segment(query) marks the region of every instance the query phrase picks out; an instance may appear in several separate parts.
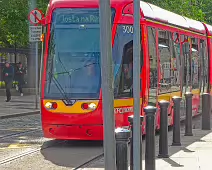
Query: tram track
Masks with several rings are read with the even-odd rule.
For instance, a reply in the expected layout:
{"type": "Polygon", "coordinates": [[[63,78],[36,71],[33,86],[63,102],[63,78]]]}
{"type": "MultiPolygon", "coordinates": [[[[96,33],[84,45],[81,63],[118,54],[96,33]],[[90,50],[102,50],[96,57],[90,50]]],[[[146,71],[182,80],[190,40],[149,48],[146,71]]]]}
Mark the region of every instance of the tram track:
{"type": "MultiPolygon", "coordinates": [[[[48,144],[44,144],[41,146],[37,146],[40,148],[33,148],[25,149],[27,150],[20,152],[22,153],[15,154],[12,156],[7,157],[1,160],[0,161],[0,165],[2,165],[16,160],[28,155],[33,154],[42,150],[59,145],[66,142],[67,141],[61,141],[49,140],[48,144]]],[[[36,128],[34,129],[28,130],[21,132],[13,133],[5,135],[0,137],[0,144],[2,140],[3,141],[5,140],[3,139],[7,139],[10,138],[8,139],[15,137],[17,137],[28,134],[33,134],[37,132],[41,132],[41,128],[36,128]]],[[[43,137],[41,136],[37,138],[43,137]]]]}
{"type": "MultiPolygon", "coordinates": [[[[71,155],[78,155],[83,151],[77,151],[75,150],[77,147],[84,146],[89,148],[91,146],[87,144],[86,143],[87,147],[84,143],[78,144],[80,143],[73,143],[67,140],[49,140],[48,142],[44,142],[41,146],[35,145],[35,147],[33,146],[35,148],[27,148],[23,150],[23,148],[17,152],[13,153],[13,155],[9,155],[0,159],[0,164],[1,166],[5,166],[5,164],[12,163],[13,161],[14,165],[16,161],[23,157],[27,157],[33,154],[35,154],[36,156],[37,153],[50,148],[50,149],[56,147],[58,148],[58,146],[65,145],[65,147],[70,148],[70,152],[72,152],[73,150],[71,149],[74,149],[74,151],[71,155]],[[71,148],[69,147],[70,145],[71,147],[71,148]]],[[[104,158],[104,154],[101,150],[100,152],[89,156],[89,158],[87,154],[85,161],[70,169],[76,170],[85,169],[89,167],[91,167],[95,164],[102,161],[104,158]]],[[[41,131],[41,128],[36,128],[32,129],[31,129],[21,132],[14,133],[6,135],[0,137],[0,142],[7,138],[19,137],[19,136],[32,133],[34,137],[34,133],[37,132],[41,131]]],[[[198,117],[194,119],[194,125],[198,127],[199,127],[199,123],[197,122],[200,122],[198,117]]],[[[169,137],[170,139],[172,131],[170,128],[169,134],[170,136],[169,137]]],[[[42,136],[43,135],[39,134],[38,138],[42,138],[42,136]]],[[[156,133],[156,137],[158,137],[158,133],[156,133]]],[[[55,151],[51,152],[56,154],[56,152],[55,151]]],[[[158,146],[158,144],[156,141],[156,146],[158,146]]],[[[183,124],[181,127],[183,128],[183,124]]],[[[26,158],[27,160],[29,159],[27,158],[26,158]]],[[[145,136],[144,139],[145,141],[145,136]]]]}
{"type": "Polygon", "coordinates": [[[13,133],[1,136],[0,137],[0,143],[1,141],[1,140],[12,137],[15,137],[21,135],[30,133],[35,132],[41,131],[41,129],[37,128],[38,129],[34,129],[21,132],[13,133]]]}
{"type": "MultiPolygon", "coordinates": [[[[24,151],[21,151],[21,153],[18,153],[11,156],[9,156],[0,160],[0,165],[2,165],[16,160],[20,158],[28,155],[33,154],[47,148],[53,147],[60,144],[66,142],[64,141],[54,141],[50,140],[49,144],[43,145],[38,148],[29,148],[24,151]]],[[[1,136],[0,137],[0,143],[4,141],[6,139],[11,139],[15,137],[19,137],[25,135],[31,134],[35,134],[36,132],[40,133],[42,129],[40,128],[34,128],[32,129],[26,128],[30,130],[26,130],[24,131],[13,133],[8,134],[1,136]]],[[[16,130],[16,129],[20,130],[24,130],[20,128],[16,128],[11,130],[16,130]]],[[[38,138],[42,137],[43,136],[39,136],[38,138]]]]}
{"type": "Polygon", "coordinates": [[[33,154],[45,149],[56,146],[65,142],[66,141],[57,141],[56,143],[40,147],[41,148],[31,149],[20,154],[15,155],[4,159],[2,160],[0,160],[0,165],[2,165],[8,163],[9,163],[16,160],[21,158],[25,156],[27,156],[31,154],[33,154]]]}

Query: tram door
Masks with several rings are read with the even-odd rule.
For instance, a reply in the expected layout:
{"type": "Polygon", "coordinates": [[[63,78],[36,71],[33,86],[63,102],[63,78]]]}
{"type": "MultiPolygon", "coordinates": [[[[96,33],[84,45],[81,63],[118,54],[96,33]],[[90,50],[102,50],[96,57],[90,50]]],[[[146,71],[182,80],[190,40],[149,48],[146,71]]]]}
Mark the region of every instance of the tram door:
{"type": "Polygon", "coordinates": [[[170,126],[172,122],[172,115],[171,117],[172,109],[172,98],[171,100],[172,92],[172,84],[173,80],[172,63],[173,56],[172,52],[173,52],[172,33],[168,31],[164,30],[158,30],[158,42],[159,62],[159,80],[158,97],[158,101],[165,100],[170,102],[170,104],[168,108],[168,122],[170,126]]]}
{"type": "MultiPolygon", "coordinates": [[[[200,57],[199,64],[200,62],[199,66],[200,64],[199,71],[199,83],[200,95],[203,93],[208,92],[209,92],[209,74],[208,61],[209,63],[208,54],[206,42],[205,40],[200,40],[200,45],[199,49],[200,47],[199,54],[200,57]]],[[[201,108],[202,101],[200,96],[200,100],[199,110],[201,113],[202,106],[201,108]]]]}
{"type": "MultiPolygon", "coordinates": [[[[174,105],[172,99],[173,96],[181,96],[181,79],[182,71],[181,67],[182,63],[181,58],[180,37],[179,33],[175,32],[173,32],[172,35],[172,37],[170,41],[171,61],[171,102],[170,100],[171,106],[171,112],[169,113],[173,114],[173,109],[174,111],[174,105]]],[[[173,123],[173,119],[171,121],[171,123],[173,123]]],[[[173,115],[172,116],[171,118],[173,118],[173,115]]]]}
{"type": "Polygon", "coordinates": [[[206,40],[200,40],[200,59],[201,57],[200,62],[201,63],[200,66],[201,66],[200,69],[200,75],[201,73],[200,82],[200,91],[201,93],[205,93],[208,92],[209,88],[209,72],[208,63],[209,61],[208,56],[207,45],[206,40]]]}
{"type": "Polygon", "coordinates": [[[191,63],[190,44],[189,37],[183,35],[181,36],[182,46],[182,54],[183,52],[182,59],[182,68],[181,66],[182,72],[182,94],[181,111],[181,118],[185,118],[185,107],[186,109],[185,94],[187,92],[191,92],[192,88],[191,77],[191,63]]]}
{"type": "MultiPolygon", "coordinates": [[[[159,65],[157,51],[157,40],[158,38],[157,29],[156,29],[152,27],[148,27],[148,43],[149,53],[150,73],[149,94],[148,105],[150,105],[156,107],[158,103],[158,91],[159,73],[159,65]]],[[[157,130],[159,127],[159,114],[157,111],[156,117],[156,121],[155,121],[157,130]]]]}

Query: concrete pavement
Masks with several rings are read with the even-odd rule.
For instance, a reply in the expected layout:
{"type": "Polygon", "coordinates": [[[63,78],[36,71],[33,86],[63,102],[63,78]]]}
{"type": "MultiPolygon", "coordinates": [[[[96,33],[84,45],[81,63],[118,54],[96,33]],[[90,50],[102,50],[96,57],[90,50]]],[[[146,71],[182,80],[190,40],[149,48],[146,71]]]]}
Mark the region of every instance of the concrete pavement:
{"type": "Polygon", "coordinates": [[[194,136],[192,137],[184,137],[182,140],[182,146],[180,147],[170,147],[170,158],[166,159],[157,159],[156,162],[157,170],[191,170],[189,169],[196,170],[212,170],[211,165],[212,145],[212,131],[208,131],[194,130],[194,136]]]}
{"type": "MultiPolygon", "coordinates": [[[[35,88],[23,88],[23,93],[26,95],[35,95],[35,88]]],[[[19,96],[20,94],[18,91],[17,92],[15,88],[12,88],[11,90],[11,94],[14,96],[19,96]]],[[[0,96],[5,96],[5,89],[4,88],[0,88],[0,96]]]]}
{"type": "MultiPolygon", "coordinates": [[[[211,170],[212,142],[212,130],[205,131],[201,130],[201,116],[197,124],[193,122],[194,127],[199,128],[197,129],[193,129],[193,136],[189,137],[188,136],[184,136],[184,128],[181,129],[181,142],[182,146],[171,146],[172,142],[172,131],[169,132],[169,158],[160,159],[158,158],[159,146],[158,144],[159,136],[156,136],[156,170],[207,170],[211,170]]],[[[86,170],[103,170],[104,168],[104,158],[101,159],[101,160],[94,162],[87,167],[81,169],[86,170]]],[[[143,160],[142,163],[143,168],[141,169],[145,170],[145,141],[143,141],[143,143],[142,150],[143,148],[142,156],[143,160]]]]}
{"type": "MultiPolygon", "coordinates": [[[[9,102],[5,102],[5,98],[6,99],[4,96],[0,96],[0,119],[15,117],[19,116],[23,116],[33,114],[39,114],[40,112],[39,108],[37,109],[35,109],[35,96],[33,95],[29,96],[12,96],[12,100],[9,102]]],[[[40,108],[39,104],[38,102],[38,105],[40,108]]]]}

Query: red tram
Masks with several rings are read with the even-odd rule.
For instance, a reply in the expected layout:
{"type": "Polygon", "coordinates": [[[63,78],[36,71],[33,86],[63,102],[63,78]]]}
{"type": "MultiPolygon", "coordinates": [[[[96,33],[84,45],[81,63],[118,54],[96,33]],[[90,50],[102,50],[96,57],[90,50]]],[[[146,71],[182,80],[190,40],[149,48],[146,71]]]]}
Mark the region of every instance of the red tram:
{"type": "MultiPolygon", "coordinates": [[[[47,11],[46,16],[43,21],[43,31],[44,35],[41,76],[41,104],[42,124],[44,136],[48,138],[79,140],[103,140],[103,123],[100,64],[100,39],[99,8],[99,0],[50,0],[47,11]]],[[[175,14],[148,3],[140,1],[141,27],[141,72],[140,76],[141,84],[140,102],[142,108],[148,105],[158,106],[158,101],[164,99],[171,102],[172,96],[183,96],[181,108],[181,118],[185,119],[185,101],[184,97],[185,92],[189,91],[193,93],[193,116],[199,114],[200,98],[200,94],[204,92],[210,92],[212,82],[211,78],[212,54],[212,26],[175,14]]],[[[132,76],[133,46],[133,0],[111,0],[112,42],[112,51],[114,66],[114,111],[117,127],[128,127],[128,116],[133,115],[133,99],[131,87],[133,82],[132,76]]],[[[173,103],[169,108],[169,125],[173,125],[173,103]]],[[[160,116],[157,112],[156,119],[156,129],[159,129],[160,116]]],[[[145,120],[142,130],[145,134],[145,120]]],[[[143,108],[141,114],[143,115],[143,108]]]]}

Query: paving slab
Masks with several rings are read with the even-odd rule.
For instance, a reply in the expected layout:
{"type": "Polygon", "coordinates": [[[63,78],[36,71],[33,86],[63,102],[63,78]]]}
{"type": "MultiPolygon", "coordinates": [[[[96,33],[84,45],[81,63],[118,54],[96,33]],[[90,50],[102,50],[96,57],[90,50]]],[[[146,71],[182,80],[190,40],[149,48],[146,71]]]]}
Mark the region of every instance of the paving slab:
{"type": "MultiPolygon", "coordinates": [[[[29,96],[12,96],[12,100],[9,102],[5,102],[5,98],[6,99],[4,96],[0,96],[0,119],[9,118],[13,117],[29,115],[34,114],[38,114],[40,113],[40,109],[38,108],[37,110],[35,107],[35,96],[33,95],[29,96]]],[[[39,106],[40,106],[39,102],[38,105],[39,106]]]]}

